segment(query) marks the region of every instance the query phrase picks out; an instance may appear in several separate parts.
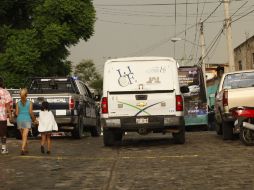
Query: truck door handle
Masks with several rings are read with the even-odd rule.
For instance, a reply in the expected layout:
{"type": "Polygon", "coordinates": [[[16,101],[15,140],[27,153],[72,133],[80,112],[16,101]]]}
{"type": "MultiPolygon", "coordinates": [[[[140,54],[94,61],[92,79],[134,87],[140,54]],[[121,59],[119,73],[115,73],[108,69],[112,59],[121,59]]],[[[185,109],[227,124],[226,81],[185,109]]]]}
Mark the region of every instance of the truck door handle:
{"type": "Polygon", "coordinates": [[[148,95],[135,95],[136,100],[147,100],[148,95]]]}

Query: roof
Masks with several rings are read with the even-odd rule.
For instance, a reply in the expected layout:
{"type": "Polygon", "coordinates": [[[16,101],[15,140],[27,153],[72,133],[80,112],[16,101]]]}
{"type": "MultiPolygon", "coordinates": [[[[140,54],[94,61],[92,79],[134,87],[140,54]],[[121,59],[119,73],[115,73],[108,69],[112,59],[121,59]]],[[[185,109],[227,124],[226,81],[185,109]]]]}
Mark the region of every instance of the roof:
{"type": "Polygon", "coordinates": [[[249,41],[250,41],[254,40],[254,34],[253,36],[249,38],[243,42],[238,46],[235,48],[234,47],[234,51],[235,51],[243,46],[249,41]]]}
{"type": "Polygon", "coordinates": [[[119,58],[107,60],[106,63],[113,62],[121,62],[136,61],[148,61],[161,60],[165,60],[176,61],[171,57],[154,57],[150,56],[152,57],[146,56],[148,57],[129,57],[119,58]]]}
{"type": "Polygon", "coordinates": [[[254,72],[254,69],[250,70],[241,70],[232,72],[228,72],[224,74],[226,75],[231,74],[241,73],[248,72],[254,72]]]}

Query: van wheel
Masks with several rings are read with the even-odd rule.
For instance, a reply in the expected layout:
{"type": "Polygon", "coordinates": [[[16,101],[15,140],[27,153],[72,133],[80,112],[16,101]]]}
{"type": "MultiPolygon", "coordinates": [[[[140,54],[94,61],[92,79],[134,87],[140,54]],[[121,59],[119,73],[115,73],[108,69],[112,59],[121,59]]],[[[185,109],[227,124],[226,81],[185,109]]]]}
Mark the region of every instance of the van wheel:
{"type": "Polygon", "coordinates": [[[104,146],[113,146],[115,143],[115,138],[114,131],[112,129],[104,128],[103,130],[103,134],[104,146]]]}
{"type": "Polygon", "coordinates": [[[72,133],[72,137],[76,139],[81,139],[81,138],[83,134],[83,118],[81,117],[78,118],[78,123],[76,125],[74,129],[71,133],[72,133]]]}
{"type": "Polygon", "coordinates": [[[223,139],[224,140],[232,140],[233,138],[233,127],[232,122],[227,122],[223,121],[222,125],[223,139]]]}
{"type": "Polygon", "coordinates": [[[91,131],[91,136],[94,137],[99,137],[101,134],[101,128],[100,119],[97,119],[96,124],[96,126],[92,127],[90,133],[91,131]]]}
{"type": "Polygon", "coordinates": [[[115,141],[122,141],[123,135],[123,131],[121,130],[116,130],[115,132],[114,130],[114,135],[115,141]]]}
{"type": "Polygon", "coordinates": [[[174,142],[176,144],[184,144],[185,142],[185,126],[181,126],[181,128],[179,132],[177,133],[172,133],[174,142]]]}

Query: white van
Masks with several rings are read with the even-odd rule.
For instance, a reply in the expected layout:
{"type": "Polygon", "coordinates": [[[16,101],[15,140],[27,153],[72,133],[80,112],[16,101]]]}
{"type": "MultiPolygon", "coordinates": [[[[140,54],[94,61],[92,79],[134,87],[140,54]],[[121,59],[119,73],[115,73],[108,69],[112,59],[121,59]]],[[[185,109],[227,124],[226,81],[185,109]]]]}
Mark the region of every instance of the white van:
{"type": "MultiPolygon", "coordinates": [[[[160,133],[173,132],[173,137],[175,142],[181,144],[185,143],[185,129],[183,108],[184,104],[182,95],[180,90],[178,78],[178,64],[173,58],[163,57],[132,57],[128,58],[123,58],[108,60],[105,64],[104,69],[103,92],[103,96],[101,102],[101,123],[103,128],[104,146],[112,146],[117,141],[121,141],[123,136],[124,132],[137,132],[142,135],[147,134],[150,132],[160,133]]],[[[182,93],[188,92],[188,87],[182,87],[182,93]]]]}

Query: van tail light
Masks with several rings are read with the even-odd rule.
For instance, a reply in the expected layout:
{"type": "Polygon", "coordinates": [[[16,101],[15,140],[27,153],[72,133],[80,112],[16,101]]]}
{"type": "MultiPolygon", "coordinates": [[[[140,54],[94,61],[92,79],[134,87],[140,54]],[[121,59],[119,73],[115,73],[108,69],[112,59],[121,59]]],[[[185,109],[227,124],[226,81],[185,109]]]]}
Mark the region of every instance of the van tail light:
{"type": "Polygon", "coordinates": [[[183,111],[183,99],[181,95],[176,95],[176,111],[183,111]]]}
{"type": "Polygon", "coordinates": [[[222,100],[223,106],[228,106],[228,91],[226,90],[224,90],[223,95],[223,99],[222,100]]]}
{"type": "Polygon", "coordinates": [[[69,101],[69,109],[74,109],[75,106],[75,102],[73,98],[70,98],[69,101]]]}
{"type": "Polygon", "coordinates": [[[108,102],[107,97],[103,97],[101,102],[101,106],[102,112],[103,114],[107,114],[108,112],[108,102]]]}

